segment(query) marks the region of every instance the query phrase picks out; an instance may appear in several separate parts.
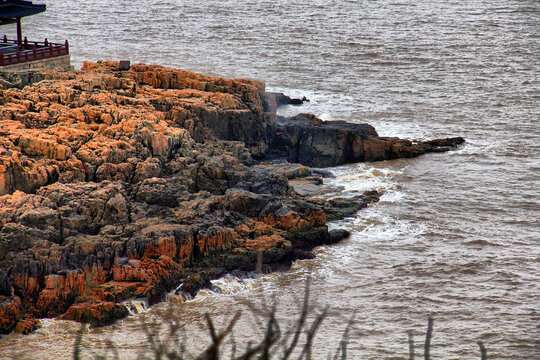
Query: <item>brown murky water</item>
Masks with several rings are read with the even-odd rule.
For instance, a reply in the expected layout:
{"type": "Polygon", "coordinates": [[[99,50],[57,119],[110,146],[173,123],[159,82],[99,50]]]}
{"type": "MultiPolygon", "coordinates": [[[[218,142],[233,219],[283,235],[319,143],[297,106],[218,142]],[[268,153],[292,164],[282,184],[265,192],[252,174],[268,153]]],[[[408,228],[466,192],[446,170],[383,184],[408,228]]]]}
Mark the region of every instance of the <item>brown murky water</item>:
{"type": "MultiPolygon", "coordinates": [[[[435,2],[423,0],[346,1],[342,0],[286,1],[172,0],[155,2],[137,1],[48,1],[46,13],[22,22],[29,39],[46,35],[53,41],[71,40],[73,62],[79,67],[83,60],[118,59],[160,64],[229,77],[249,77],[266,80],[269,88],[312,99],[303,108],[283,108],[282,113],[311,112],[325,119],[369,122],[383,135],[417,138],[464,136],[469,143],[452,153],[427,155],[416,159],[345,166],[331,170],[338,176],[331,182],[343,187],[342,195],[373,189],[386,189],[380,203],[332,226],[352,229],[353,236],[339,245],[319,249],[317,259],[299,262],[288,272],[242,282],[232,279],[218,282],[226,294],[203,293],[190,303],[171,305],[161,304],[108,328],[90,330],[85,337],[86,344],[98,350],[110,338],[120,346],[123,358],[134,358],[145,342],[142,321],[166,325],[169,317],[178,315],[185,323],[192,348],[206,343],[203,314],[209,312],[223,324],[238,309],[244,309],[239,296],[258,302],[279,297],[279,317],[291,318],[298,314],[298,301],[307,275],[312,274],[312,295],[320,306],[327,304],[334,311],[317,338],[318,359],[337,346],[349,315],[357,313],[349,347],[349,358],[387,359],[408,358],[407,331],[414,328],[419,345],[430,313],[435,317],[432,357],[438,359],[479,359],[476,340],[484,341],[491,359],[540,359],[540,2],[532,0],[435,2]]],[[[0,342],[1,356],[43,359],[70,359],[76,324],[47,320],[43,329],[29,336],[10,336],[0,342]]],[[[236,327],[235,337],[241,342],[257,331],[248,315],[236,327]]]]}

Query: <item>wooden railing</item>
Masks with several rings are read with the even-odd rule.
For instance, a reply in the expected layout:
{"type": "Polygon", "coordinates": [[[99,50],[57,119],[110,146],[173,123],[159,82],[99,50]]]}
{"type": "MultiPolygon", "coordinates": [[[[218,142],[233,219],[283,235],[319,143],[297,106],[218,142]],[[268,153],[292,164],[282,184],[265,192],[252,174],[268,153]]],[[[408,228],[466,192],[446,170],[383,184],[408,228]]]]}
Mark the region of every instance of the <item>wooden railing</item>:
{"type": "MultiPolygon", "coordinates": [[[[69,45],[67,39],[64,44],[50,43],[46,38],[44,42],[39,42],[29,41],[25,38],[21,46],[17,46],[16,51],[9,53],[4,53],[0,50],[0,66],[9,65],[55,57],[61,56],[69,54],[69,45]]],[[[4,38],[0,40],[0,45],[5,44],[13,45],[13,44],[17,45],[17,40],[9,40],[5,35],[4,38]]]]}

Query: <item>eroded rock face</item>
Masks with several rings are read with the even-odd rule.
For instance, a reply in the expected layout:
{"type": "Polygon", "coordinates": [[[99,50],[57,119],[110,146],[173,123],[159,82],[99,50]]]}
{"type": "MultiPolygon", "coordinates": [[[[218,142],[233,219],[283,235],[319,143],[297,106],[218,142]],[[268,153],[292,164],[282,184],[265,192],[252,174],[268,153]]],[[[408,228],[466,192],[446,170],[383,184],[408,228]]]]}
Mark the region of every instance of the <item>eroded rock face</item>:
{"type": "Polygon", "coordinates": [[[126,72],[116,72],[114,63],[86,64],[79,73],[46,72],[41,75],[46,80],[21,89],[9,88],[1,90],[0,123],[0,297],[0,332],[18,331],[25,333],[36,327],[28,317],[59,317],[101,325],[128,314],[121,302],[127,299],[143,297],[154,303],[184,278],[206,267],[217,268],[217,273],[235,269],[254,270],[257,252],[262,251],[265,263],[290,263],[293,258],[292,234],[313,228],[327,234],[323,213],[296,200],[287,206],[292,191],[285,177],[276,172],[257,172],[246,166],[252,163],[252,156],[262,156],[267,149],[275,124],[274,114],[263,111],[264,84],[256,81],[219,79],[156,66],[136,65],[126,72]],[[274,214],[281,208],[282,216],[274,214]]]}
{"type": "MultiPolygon", "coordinates": [[[[292,119],[289,125],[279,124],[264,99],[264,83],[251,80],[227,80],[157,66],[135,65],[128,71],[117,71],[118,63],[85,63],[82,71],[74,73],[51,71],[43,72],[36,79],[46,79],[20,89],[4,87],[0,93],[0,333],[33,331],[37,325],[32,318],[57,317],[103,325],[129,313],[121,301],[133,298],[147,298],[152,304],[184,280],[190,295],[209,282],[193,280],[218,276],[233,270],[254,271],[259,253],[266,267],[288,266],[294,259],[310,257],[313,246],[339,241],[347,232],[329,232],[326,226],[327,217],[336,218],[350,215],[368,202],[360,197],[344,204],[338,201],[311,200],[299,195],[288,182],[292,179],[304,179],[317,186],[327,174],[298,165],[263,165],[252,167],[253,159],[265,156],[271,145],[273,154],[283,154],[292,161],[310,165],[327,166],[353,161],[378,159],[381,143],[396,156],[413,153],[403,148],[414,145],[377,137],[374,128],[340,123],[323,125],[313,118],[292,119]],[[296,154],[290,149],[299,144],[305,144],[296,154]],[[306,129],[312,133],[311,138],[302,135],[306,129]]],[[[435,142],[424,146],[441,147],[447,144],[435,142]]]]}
{"type": "Polygon", "coordinates": [[[271,149],[274,156],[285,157],[287,161],[317,167],[325,167],[336,166],[349,163],[388,160],[415,157],[430,152],[445,152],[464,142],[462,138],[439,139],[431,141],[415,142],[397,138],[379,137],[375,129],[370,124],[354,124],[341,121],[323,121],[310,114],[301,114],[291,118],[281,118],[277,125],[276,134],[271,149]]]}

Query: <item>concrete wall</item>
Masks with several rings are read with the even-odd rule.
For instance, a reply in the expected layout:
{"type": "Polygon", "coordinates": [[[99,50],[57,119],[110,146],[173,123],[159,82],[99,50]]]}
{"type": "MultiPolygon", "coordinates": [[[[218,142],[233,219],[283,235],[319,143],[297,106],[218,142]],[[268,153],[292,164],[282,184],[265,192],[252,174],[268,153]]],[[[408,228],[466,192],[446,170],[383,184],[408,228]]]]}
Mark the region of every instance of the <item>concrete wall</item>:
{"type": "Polygon", "coordinates": [[[30,69],[47,68],[61,68],[67,70],[73,70],[70,59],[70,54],[66,55],[50,58],[33,61],[26,62],[12,65],[0,66],[0,72],[2,71],[6,72],[26,70],[30,69]]]}

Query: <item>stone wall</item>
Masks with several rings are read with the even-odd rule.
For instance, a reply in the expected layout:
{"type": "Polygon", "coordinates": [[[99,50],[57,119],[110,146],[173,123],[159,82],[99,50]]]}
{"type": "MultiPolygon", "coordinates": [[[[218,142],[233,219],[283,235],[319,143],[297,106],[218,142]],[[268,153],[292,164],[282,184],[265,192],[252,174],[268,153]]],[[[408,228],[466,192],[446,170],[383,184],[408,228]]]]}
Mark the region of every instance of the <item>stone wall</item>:
{"type": "Polygon", "coordinates": [[[33,61],[26,62],[12,65],[0,66],[0,71],[18,71],[31,69],[46,68],[57,68],[65,70],[73,70],[70,59],[70,54],[66,55],[50,58],[33,61]]]}

